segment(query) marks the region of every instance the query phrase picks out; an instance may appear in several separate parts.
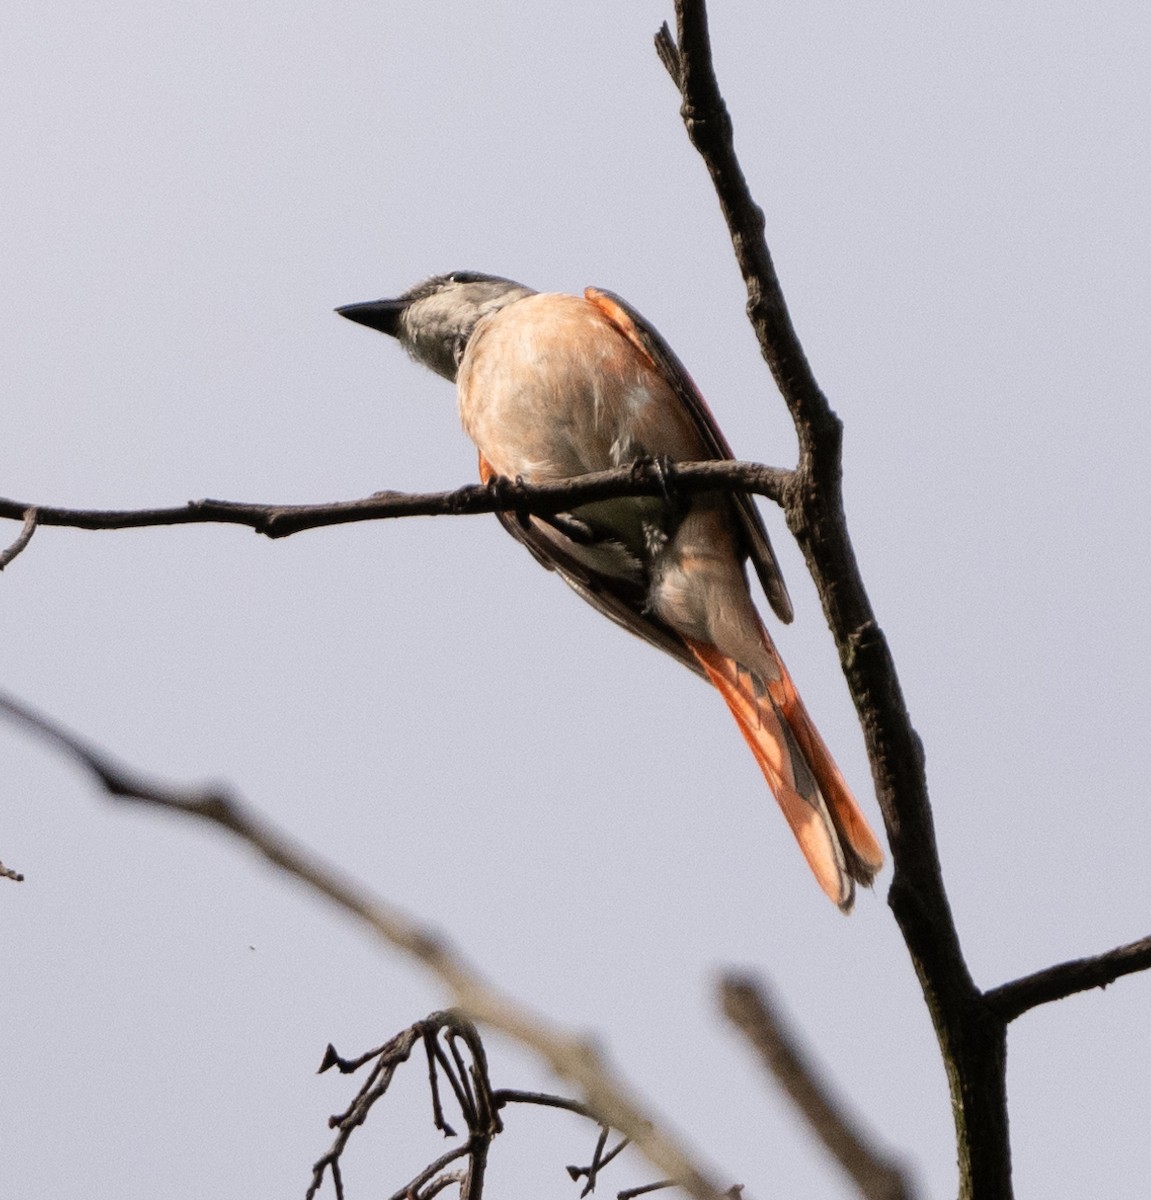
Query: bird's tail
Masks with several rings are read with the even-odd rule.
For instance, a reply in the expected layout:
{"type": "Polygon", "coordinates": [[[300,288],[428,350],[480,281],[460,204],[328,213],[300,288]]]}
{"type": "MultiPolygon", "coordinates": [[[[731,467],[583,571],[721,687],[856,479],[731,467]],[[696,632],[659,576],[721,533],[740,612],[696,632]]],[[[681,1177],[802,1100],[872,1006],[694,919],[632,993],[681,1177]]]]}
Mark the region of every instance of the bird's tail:
{"type": "Polygon", "coordinates": [[[868,886],[883,864],[883,851],[801,700],[765,629],[763,635],[767,651],[778,668],[778,678],[765,681],[711,644],[684,639],[728,705],[823,891],[846,913],[853,906],[855,881],[868,886]]]}

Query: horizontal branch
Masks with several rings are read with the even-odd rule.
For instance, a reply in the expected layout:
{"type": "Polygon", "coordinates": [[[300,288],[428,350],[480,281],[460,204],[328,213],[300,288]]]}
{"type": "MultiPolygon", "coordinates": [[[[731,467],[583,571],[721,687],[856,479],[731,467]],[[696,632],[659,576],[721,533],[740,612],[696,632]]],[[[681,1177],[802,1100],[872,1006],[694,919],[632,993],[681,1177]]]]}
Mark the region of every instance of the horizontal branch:
{"type": "Polygon", "coordinates": [[[1002,985],[985,993],[984,1000],[1003,1020],[1009,1022],[1031,1009],[1093,988],[1104,988],[1120,977],[1151,968],[1151,937],[1146,937],[1096,956],[1064,962],[1002,985]]]}
{"type": "Polygon", "coordinates": [[[620,496],[656,496],[679,490],[690,495],[718,487],[758,494],[782,505],[794,474],[788,470],[735,460],[688,463],[642,460],[624,468],[593,473],[559,483],[534,484],[498,478],[487,484],[471,484],[449,492],[415,493],[383,491],[361,500],[309,505],[262,504],[205,499],[174,507],[127,510],[69,509],[0,498],[0,517],[26,522],[32,510],[39,526],[58,526],[89,530],[109,530],[189,524],[225,523],[243,525],[271,538],[285,537],[304,530],[347,523],[415,516],[457,516],[509,511],[553,515],[584,504],[620,496]]]}
{"type": "Polygon", "coordinates": [[[343,912],[355,917],[382,941],[414,958],[452,992],[455,1005],[471,1020],[489,1025],[534,1051],[557,1075],[579,1088],[590,1115],[629,1138],[654,1167],[699,1200],[724,1200],[724,1189],[672,1133],[660,1129],[593,1042],[560,1030],[485,979],[445,937],[384,902],[341,871],[293,841],[253,809],[223,789],[184,789],[141,776],[57,723],[0,693],[0,712],[23,724],[79,763],[112,798],[141,802],[160,810],[206,820],[236,836],[276,868],[332,901],[343,912]]]}

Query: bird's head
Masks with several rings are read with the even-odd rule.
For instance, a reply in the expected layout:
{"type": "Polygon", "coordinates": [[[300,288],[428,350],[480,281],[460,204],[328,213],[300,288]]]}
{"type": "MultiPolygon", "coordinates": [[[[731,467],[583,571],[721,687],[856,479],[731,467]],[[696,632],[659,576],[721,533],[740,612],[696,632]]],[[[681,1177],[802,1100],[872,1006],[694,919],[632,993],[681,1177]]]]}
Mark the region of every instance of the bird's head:
{"type": "Polygon", "coordinates": [[[344,306],[335,310],[342,316],[395,337],[414,359],[453,382],[469,338],[480,320],[506,306],[534,293],[532,289],[505,278],[469,271],[459,271],[433,277],[411,288],[396,299],[386,299],[344,306]]]}

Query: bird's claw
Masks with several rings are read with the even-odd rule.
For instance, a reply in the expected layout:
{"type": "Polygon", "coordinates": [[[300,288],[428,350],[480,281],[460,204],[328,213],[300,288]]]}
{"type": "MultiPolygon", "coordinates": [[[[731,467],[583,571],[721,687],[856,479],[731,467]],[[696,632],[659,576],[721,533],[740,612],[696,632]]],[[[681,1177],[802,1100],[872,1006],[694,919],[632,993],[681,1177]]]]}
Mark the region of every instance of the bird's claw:
{"type": "Polygon", "coordinates": [[[669,504],[675,502],[675,461],[668,455],[644,456],[635,460],[632,465],[632,471],[635,478],[654,479],[659,485],[664,501],[669,504]]]}
{"type": "Polygon", "coordinates": [[[522,488],[525,482],[522,475],[517,475],[514,480],[498,474],[492,474],[487,480],[485,486],[501,510],[514,513],[518,524],[526,530],[530,523],[530,515],[523,506],[522,488]]]}

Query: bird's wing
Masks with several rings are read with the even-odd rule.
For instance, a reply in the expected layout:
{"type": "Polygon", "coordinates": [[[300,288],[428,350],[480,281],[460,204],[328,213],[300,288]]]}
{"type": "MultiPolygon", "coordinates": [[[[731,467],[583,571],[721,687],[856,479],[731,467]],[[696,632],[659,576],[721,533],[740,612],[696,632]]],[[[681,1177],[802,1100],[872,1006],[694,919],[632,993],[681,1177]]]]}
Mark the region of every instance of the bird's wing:
{"type": "MultiPolygon", "coordinates": [[[[566,538],[540,518],[530,517],[523,521],[516,512],[497,512],[497,517],[506,530],[527,548],[541,565],[556,572],[587,602],[618,625],[667,653],[696,674],[706,679],[706,673],[697,658],[685,645],[682,638],[656,617],[645,611],[647,599],[646,589],[642,584],[595,571],[565,549],[566,538]]],[[[479,460],[480,479],[486,484],[496,473],[481,453],[479,460]]]]}
{"type": "MultiPolygon", "coordinates": [[[[691,418],[701,437],[715,459],[734,459],[734,455],[707,404],[682,363],[655,328],[622,298],[606,290],[588,287],[584,295],[655,368],[670,386],[691,418]]],[[[749,494],[732,494],[732,505],[736,517],[742,551],[750,558],[773,611],[782,622],[789,624],[793,617],[793,609],[780,568],[758,509],[749,494]]]]}

